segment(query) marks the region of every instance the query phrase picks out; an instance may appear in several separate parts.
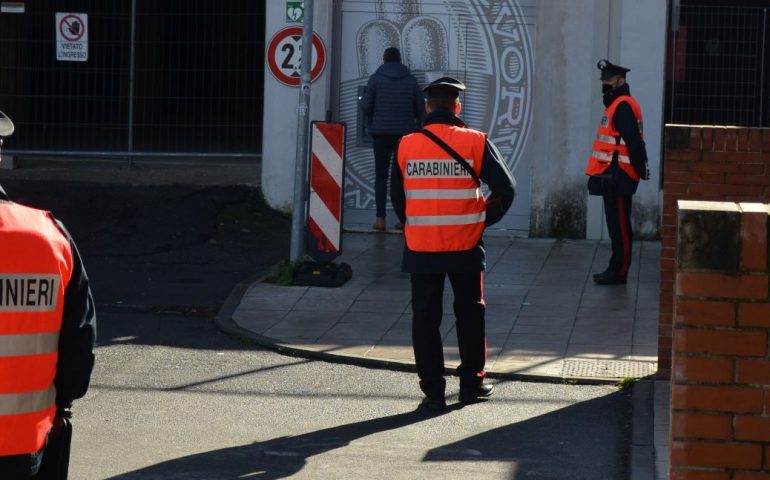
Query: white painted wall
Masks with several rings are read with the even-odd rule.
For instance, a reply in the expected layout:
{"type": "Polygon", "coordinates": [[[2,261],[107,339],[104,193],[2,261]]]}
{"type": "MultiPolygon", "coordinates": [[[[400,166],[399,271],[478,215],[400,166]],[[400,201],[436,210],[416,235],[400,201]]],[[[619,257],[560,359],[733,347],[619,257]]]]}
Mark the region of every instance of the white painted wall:
{"type": "MultiPolygon", "coordinates": [[[[264,83],[263,141],[261,187],[267,203],[277,209],[290,212],[292,207],[298,120],[299,89],[281,84],[265,66],[264,83]]],[[[325,120],[326,112],[329,108],[329,97],[331,73],[332,37],[332,0],[314,0],[313,31],[320,36],[326,47],[327,53],[326,67],[317,80],[311,84],[311,93],[310,120],[325,120]]],[[[282,0],[268,0],[266,7],[266,48],[274,34],[287,26],[300,24],[286,22],[286,2],[282,0]]]]}
{"type": "Polygon", "coordinates": [[[571,229],[580,229],[578,223],[585,222],[585,238],[607,238],[603,215],[601,197],[587,196],[585,168],[598,123],[603,110],[597,61],[604,58],[631,69],[627,77],[632,93],[642,106],[645,124],[645,137],[653,180],[641,183],[634,200],[635,233],[647,236],[655,235],[660,227],[654,219],[659,207],[659,186],[665,53],[667,0],[540,0],[537,22],[534,126],[527,152],[533,159],[531,235],[559,236],[571,229]]]}

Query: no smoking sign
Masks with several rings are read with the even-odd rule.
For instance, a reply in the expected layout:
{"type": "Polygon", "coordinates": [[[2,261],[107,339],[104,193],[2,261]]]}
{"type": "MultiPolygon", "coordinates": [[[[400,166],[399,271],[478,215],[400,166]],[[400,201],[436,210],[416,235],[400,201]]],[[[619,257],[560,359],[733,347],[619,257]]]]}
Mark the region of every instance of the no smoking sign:
{"type": "MultiPolygon", "coordinates": [[[[278,31],[269,42],[267,50],[267,60],[270,71],[279,82],[289,86],[299,86],[301,81],[302,41],[302,27],[292,26],[278,31]]],[[[311,81],[315,81],[324,69],[326,61],[326,50],[321,38],[313,32],[312,41],[312,54],[311,81]]]]}

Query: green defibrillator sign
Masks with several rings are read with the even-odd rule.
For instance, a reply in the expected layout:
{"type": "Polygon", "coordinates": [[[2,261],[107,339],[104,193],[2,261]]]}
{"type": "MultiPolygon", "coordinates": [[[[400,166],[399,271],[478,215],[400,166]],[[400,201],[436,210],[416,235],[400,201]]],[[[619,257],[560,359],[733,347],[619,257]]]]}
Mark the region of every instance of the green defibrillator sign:
{"type": "Polygon", "coordinates": [[[303,20],[304,11],[304,7],[303,2],[295,1],[286,1],[286,23],[301,23],[303,20]]]}

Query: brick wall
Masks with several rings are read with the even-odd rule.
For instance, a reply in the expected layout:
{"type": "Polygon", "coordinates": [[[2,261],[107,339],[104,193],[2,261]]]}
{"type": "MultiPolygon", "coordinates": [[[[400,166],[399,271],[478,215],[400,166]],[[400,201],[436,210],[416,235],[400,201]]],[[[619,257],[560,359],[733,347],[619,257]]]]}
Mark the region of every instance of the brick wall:
{"type": "Polygon", "coordinates": [[[677,200],[704,200],[742,202],[766,202],[770,197],[770,129],[681,126],[667,126],[664,134],[663,205],[661,232],[661,264],[658,349],[659,365],[658,378],[670,379],[671,353],[671,339],[673,312],[677,213],[677,200]]]}
{"type": "Polygon", "coordinates": [[[756,203],[701,202],[680,201],[676,212],[678,220],[676,254],[671,401],[670,480],[770,480],[770,295],[768,277],[768,216],[770,206],[756,203]]]}

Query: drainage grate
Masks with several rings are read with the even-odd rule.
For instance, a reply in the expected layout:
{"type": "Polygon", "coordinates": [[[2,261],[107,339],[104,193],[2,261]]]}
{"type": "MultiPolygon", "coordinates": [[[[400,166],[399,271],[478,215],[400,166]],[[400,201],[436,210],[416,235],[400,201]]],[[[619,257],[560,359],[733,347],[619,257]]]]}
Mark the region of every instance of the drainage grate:
{"type": "Polygon", "coordinates": [[[641,378],[655,373],[657,367],[655,362],[631,361],[603,360],[592,360],[588,361],[580,360],[565,360],[562,371],[562,377],[569,378],[616,378],[620,379],[628,377],[633,378],[641,378]]]}

